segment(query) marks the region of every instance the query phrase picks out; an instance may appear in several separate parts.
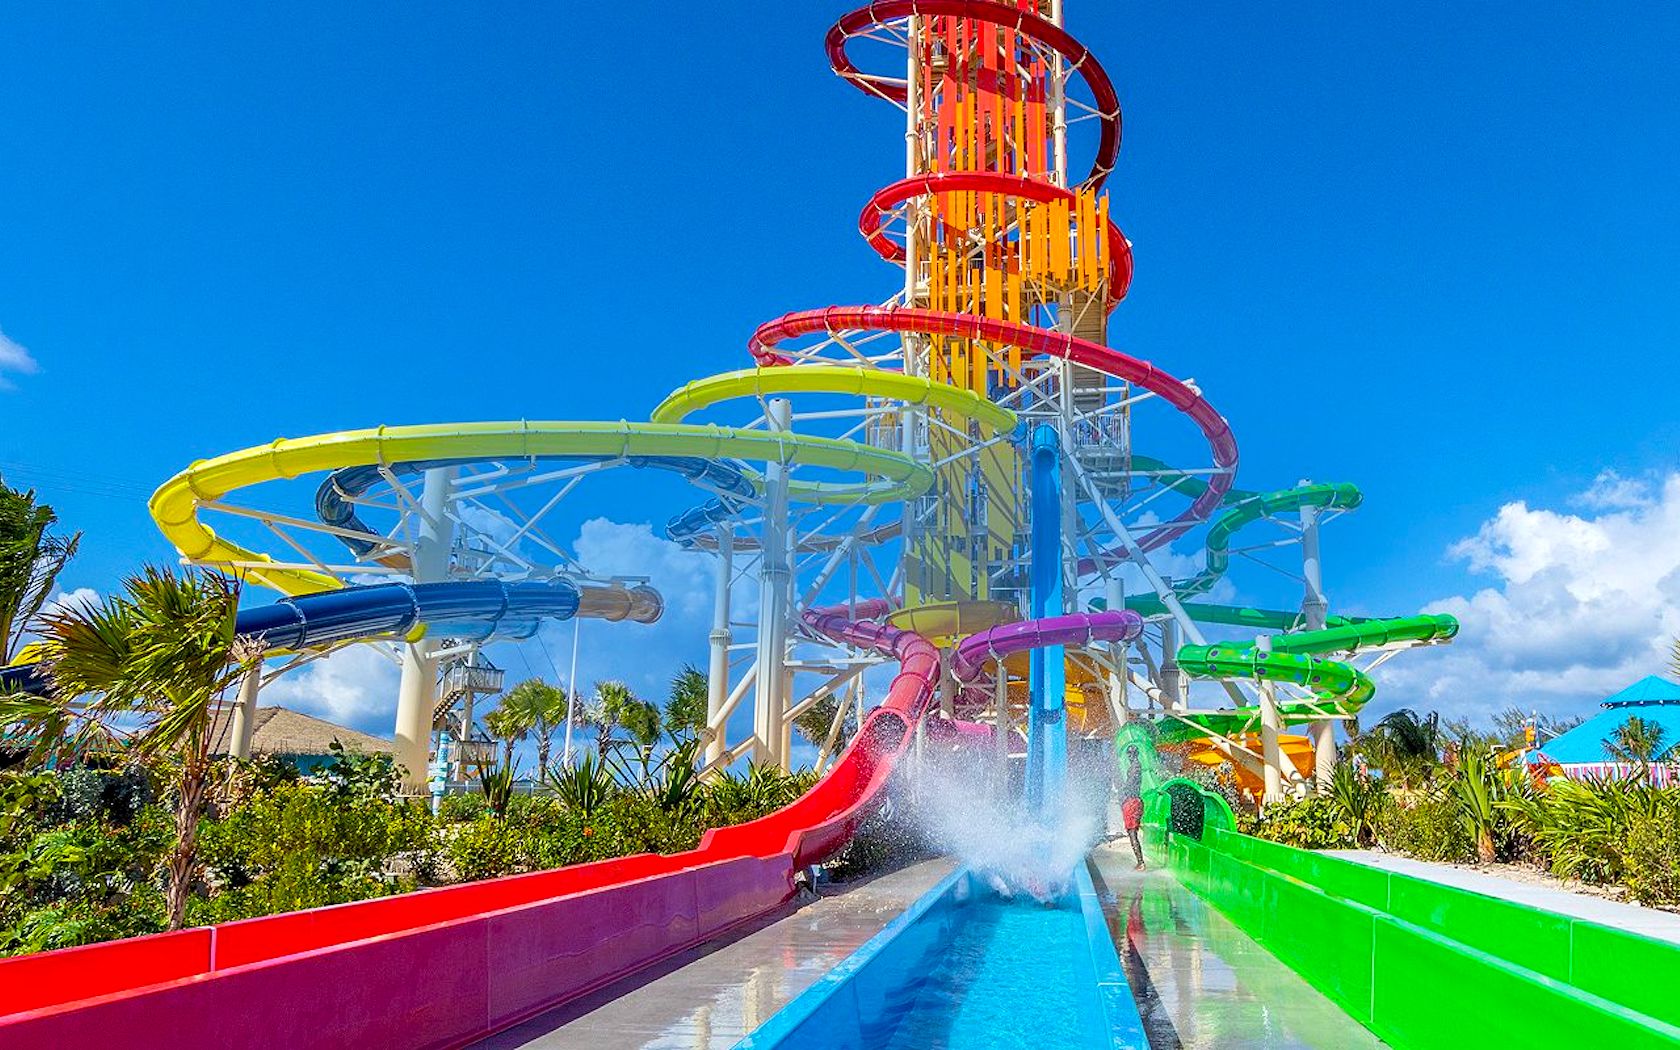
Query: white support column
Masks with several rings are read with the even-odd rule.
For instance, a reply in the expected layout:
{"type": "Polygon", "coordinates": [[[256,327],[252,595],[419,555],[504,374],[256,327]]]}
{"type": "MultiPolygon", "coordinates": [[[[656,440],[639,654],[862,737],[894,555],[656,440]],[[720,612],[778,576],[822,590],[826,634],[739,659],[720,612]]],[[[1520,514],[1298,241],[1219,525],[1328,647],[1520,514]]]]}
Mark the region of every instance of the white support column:
{"type": "Polygon", "coordinates": [[[709,636],[708,697],[708,726],[718,725],[706,745],[704,759],[708,765],[720,759],[727,746],[725,726],[716,724],[728,696],[728,648],[731,638],[730,622],[734,535],[733,527],[725,522],[718,530],[718,561],[713,623],[709,636]]]}
{"type": "MultiPolygon", "coordinates": [[[[1263,770],[1263,804],[1269,804],[1283,800],[1282,781],[1282,760],[1279,739],[1281,727],[1281,722],[1276,703],[1274,683],[1269,679],[1260,679],[1261,734],[1263,770]]],[[[1256,639],[1256,650],[1261,653],[1271,653],[1271,637],[1262,635],[1256,639]]]]}
{"type": "Polygon", "coordinates": [[[956,682],[950,668],[952,655],[954,651],[952,648],[942,648],[940,652],[940,673],[938,689],[938,704],[940,716],[945,719],[953,719],[956,693],[956,682]]]}
{"type": "Polygon", "coordinates": [[[563,766],[568,769],[573,768],[573,740],[577,714],[577,705],[581,698],[577,683],[582,617],[573,616],[573,638],[567,684],[567,703],[563,745],[563,766]]]}
{"type": "Polygon", "coordinates": [[[998,765],[1005,768],[1008,762],[1012,728],[1009,706],[1008,679],[1008,672],[1001,659],[996,662],[993,703],[995,730],[994,743],[998,765]]]}
{"type": "MultiPolygon", "coordinates": [[[[755,695],[755,760],[785,766],[786,758],[782,751],[787,676],[783,673],[786,655],[787,623],[791,573],[787,548],[789,514],[788,469],[784,462],[772,461],[765,471],[765,504],[760,566],[760,600],[757,645],[758,674],[755,695]]],[[[786,398],[772,398],[766,405],[767,426],[772,433],[786,433],[791,427],[791,404],[786,398]]]]}
{"type": "MultiPolygon", "coordinates": [[[[1322,567],[1320,550],[1319,511],[1317,507],[1303,506],[1300,511],[1302,538],[1302,574],[1304,589],[1302,608],[1304,627],[1309,630],[1321,630],[1326,626],[1329,603],[1322,586],[1322,567]]],[[[1315,783],[1318,794],[1328,794],[1336,763],[1335,722],[1329,719],[1318,719],[1309,724],[1309,732],[1315,751],[1315,783]]],[[[1310,484],[1303,480],[1300,485],[1310,484]]]]}
{"type": "MultiPolygon", "coordinates": [[[[1110,644],[1110,656],[1114,665],[1107,677],[1107,685],[1111,710],[1115,713],[1117,725],[1124,725],[1129,719],[1126,670],[1129,662],[1129,644],[1122,642],[1110,644]]],[[[1124,582],[1116,575],[1105,582],[1105,599],[1108,610],[1121,612],[1125,607],[1124,582]]]]}
{"type": "Polygon", "coordinates": [[[241,679],[230,729],[231,757],[243,760],[250,759],[263,666],[259,659],[241,679]]]}
{"type": "MultiPolygon", "coordinates": [[[[424,638],[405,645],[394,732],[395,761],[404,770],[404,785],[411,791],[423,790],[428,780],[432,722],[437,693],[437,661],[433,639],[424,638]]],[[[414,582],[438,582],[447,578],[452,529],[447,513],[455,468],[445,467],[426,470],[421,496],[419,520],[412,558],[414,582]]]]}
{"type": "Polygon", "coordinates": [[[1165,619],[1160,624],[1163,636],[1162,647],[1162,658],[1159,683],[1166,706],[1171,710],[1185,710],[1187,706],[1184,684],[1184,676],[1177,660],[1177,654],[1181,643],[1177,619],[1165,619]]]}

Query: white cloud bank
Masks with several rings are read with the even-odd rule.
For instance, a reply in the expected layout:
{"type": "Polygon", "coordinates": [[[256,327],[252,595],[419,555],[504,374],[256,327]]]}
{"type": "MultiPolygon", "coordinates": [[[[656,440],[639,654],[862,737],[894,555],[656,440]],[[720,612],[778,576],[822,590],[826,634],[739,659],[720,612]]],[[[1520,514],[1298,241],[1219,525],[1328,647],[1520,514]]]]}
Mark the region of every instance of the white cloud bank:
{"type": "Polygon", "coordinates": [[[0,330],[0,390],[10,390],[16,387],[10,378],[10,374],[29,375],[38,372],[38,364],[27,349],[8,337],[0,330]]]}
{"type": "Polygon", "coordinates": [[[280,706],[383,737],[392,735],[401,668],[383,651],[372,645],[353,645],[294,670],[266,685],[259,696],[260,706],[280,706]]]}
{"type": "Polygon", "coordinates": [[[1570,502],[1580,513],[1531,508],[1525,501],[1505,505],[1472,536],[1453,544],[1447,555],[1497,579],[1491,587],[1429,603],[1425,612],[1451,614],[1461,619],[1461,634],[1448,648],[1405,655],[1379,671],[1379,697],[1373,713],[1404,706],[1440,709],[1444,714],[1482,717],[1509,704],[1555,714],[1587,714],[1601,698],[1641,677],[1666,670],[1668,648],[1680,631],[1680,471],[1659,479],[1624,478],[1608,470],[1570,502]]]}

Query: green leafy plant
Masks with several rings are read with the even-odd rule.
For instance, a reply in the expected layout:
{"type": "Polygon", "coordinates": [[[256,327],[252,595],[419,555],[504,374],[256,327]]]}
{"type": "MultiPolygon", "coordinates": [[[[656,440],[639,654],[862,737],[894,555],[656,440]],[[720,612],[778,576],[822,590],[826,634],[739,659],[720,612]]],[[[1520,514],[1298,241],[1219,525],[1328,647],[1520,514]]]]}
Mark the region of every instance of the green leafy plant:
{"type": "Polygon", "coordinates": [[[1457,807],[1453,802],[1437,795],[1428,795],[1402,803],[1397,801],[1386,807],[1379,821],[1378,840],[1387,848],[1424,860],[1447,862],[1462,862],[1475,857],[1475,844],[1466,831],[1457,807]]]}
{"type": "Polygon", "coordinates": [[[1302,799],[1289,799],[1268,805],[1262,813],[1255,833],[1262,838],[1305,849],[1327,849],[1350,848],[1356,845],[1353,827],[1339,815],[1338,808],[1330,797],[1310,796],[1302,799]]]}
{"type": "Polygon", "coordinates": [[[58,575],[79,547],[80,533],[62,537],[51,531],[58,520],[52,506],[37,502],[34,491],[15,490],[0,480],[0,664],[11,663],[17,656],[23,633],[30,627],[52,592],[58,575]]]}
{"type": "Polygon", "coordinates": [[[66,732],[70,726],[132,727],[131,740],[138,753],[173,763],[177,843],[168,863],[168,928],[181,928],[197,867],[196,841],[212,763],[211,750],[229,706],[220,702],[229,688],[263,657],[262,640],[237,636],[235,622],[240,592],[240,581],[214,572],[191,570],[180,574],[152,565],[124,581],[124,592],[99,603],[58,609],[41,617],[43,656],[61,709],[36,726],[41,736],[66,732]]]}
{"type": "Polygon", "coordinates": [[[1342,823],[1350,829],[1356,845],[1366,848],[1376,840],[1378,820],[1387,796],[1381,786],[1349,762],[1340,762],[1333,771],[1329,796],[1333,810],[1342,823]]]}
{"type": "Polygon", "coordinates": [[[1479,862],[1487,864],[1496,860],[1496,838],[1502,830],[1503,812],[1498,805],[1505,797],[1504,782],[1490,755],[1480,750],[1465,750],[1460,757],[1460,768],[1447,784],[1447,794],[1453,803],[1466,832],[1474,842],[1479,862]]]}
{"type": "Polygon", "coordinates": [[[557,766],[545,768],[542,774],[566,809],[585,817],[591,816],[611,799],[617,790],[617,785],[605,761],[595,754],[585,753],[570,767],[557,766]]]}
{"type": "Polygon", "coordinates": [[[478,774],[479,788],[493,816],[500,818],[506,815],[514,795],[517,776],[517,767],[513,765],[500,765],[493,767],[481,767],[478,774]]]}
{"type": "MultiPolygon", "coordinates": [[[[508,713],[503,716],[519,729],[521,737],[526,732],[536,739],[538,768],[547,768],[550,757],[553,734],[566,723],[567,697],[563,690],[539,678],[531,678],[517,684],[503,696],[498,711],[508,713]]],[[[504,765],[508,764],[510,755],[504,755],[504,765]]]]}

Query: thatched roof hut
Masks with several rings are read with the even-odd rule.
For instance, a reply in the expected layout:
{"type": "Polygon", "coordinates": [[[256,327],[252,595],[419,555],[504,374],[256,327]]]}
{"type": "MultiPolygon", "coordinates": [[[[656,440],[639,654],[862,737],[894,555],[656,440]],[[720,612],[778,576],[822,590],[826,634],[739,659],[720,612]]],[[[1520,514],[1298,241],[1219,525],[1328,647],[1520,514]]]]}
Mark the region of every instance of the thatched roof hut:
{"type": "MultiPolygon", "coordinates": [[[[392,753],[393,745],[390,741],[281,707],[271,706],[257,708],[252,739],[252,753],[289,757],[322,756],[329,754],[331,744],[335,739],[348,750],[369,753],[392,753]]],[[[223,719],[220,734],[213,749],[215,754],[228,753],[232,719],[223,719]]]]}

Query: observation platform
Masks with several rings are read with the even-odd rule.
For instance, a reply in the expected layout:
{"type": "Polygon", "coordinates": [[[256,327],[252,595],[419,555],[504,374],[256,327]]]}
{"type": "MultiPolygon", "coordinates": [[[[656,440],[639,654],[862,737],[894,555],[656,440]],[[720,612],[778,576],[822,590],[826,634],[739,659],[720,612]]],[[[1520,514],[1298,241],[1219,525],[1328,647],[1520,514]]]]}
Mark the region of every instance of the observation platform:
{"type": "Polygon", "coordinates": [[[1680,914],[1645,907],[1557,887],[1532,883],[1500,875],[1448,864],[1429,862],[1368,850],[1324,851],[1350,861],[1479,894],[1667,942],[1680,944],[1680,914]]]}
{"type": "Polygon", "coordinates": [[[953,860],[929,860],[867,881],[830,888],[831,895],[809,901],[761,926],[704,944],[656,966],[652,977],[637,975],[473,1045],[480,1050],[627,1050],[631,1048],[728,1048],[752,1031],[895,918],[955,867],[953,860]]]}

